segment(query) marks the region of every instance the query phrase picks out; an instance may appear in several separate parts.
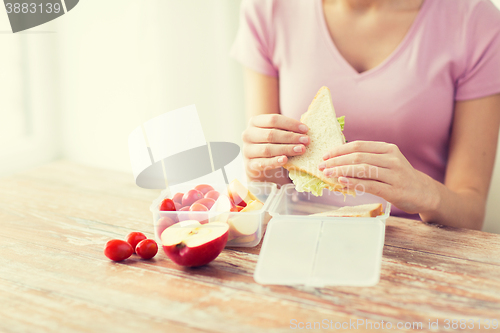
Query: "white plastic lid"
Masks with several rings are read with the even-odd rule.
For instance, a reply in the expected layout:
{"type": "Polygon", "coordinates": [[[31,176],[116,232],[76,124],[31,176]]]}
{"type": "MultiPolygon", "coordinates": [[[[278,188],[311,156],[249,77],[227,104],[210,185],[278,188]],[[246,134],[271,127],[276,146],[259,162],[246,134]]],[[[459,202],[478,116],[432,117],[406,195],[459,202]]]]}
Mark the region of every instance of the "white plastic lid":
{"type": "Polygon", "coordinates": [[[378,283],[380,276],[380,269],[385,233],[385,225],[381,219],[365,218],[348,219],[344,218],[306,219],[302,216],[287,216],[275,217],[269,222],[254,275],[255,281],[261,284],[286,285],[303,285],[315,287],[332,286],[372,286],[378,283]]]}

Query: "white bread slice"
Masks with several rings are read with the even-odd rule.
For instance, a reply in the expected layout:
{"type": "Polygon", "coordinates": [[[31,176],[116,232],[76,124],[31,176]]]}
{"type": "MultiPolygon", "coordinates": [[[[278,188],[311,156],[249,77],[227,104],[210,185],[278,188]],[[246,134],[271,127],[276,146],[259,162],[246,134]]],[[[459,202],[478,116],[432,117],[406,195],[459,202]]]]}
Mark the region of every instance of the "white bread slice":
{"type": "Polygon", "coordinates": [[[318,178],[332,187],[337,191],[355,196],[355,191],[345,189],[338,183],[337,178],[330,178],[325,176],[318,168],[319,163],[323,162],[323,156],[334,147],[345,144],[345,140],[333,106],[329,89],[323,86],[317,93],[307,111],[301,117],[301,122],[307,125],[309,129],[307,134],[310,139],[310,143],[306,148],[306,152],[298,156],[290,157],[284,167],[288,170],[298,170],[309,174],[318,178]]]}
{"type": "Polygon", "coordinates": [[[378,203],[379,204],[367,204],[355,206],[345,206],[341,208],[334,210],[322,213],[312,214],[312,216],[316,216],[339,217],[373,217],[378,216],[383,214],[382,209],[382,204],[378,203]]]}

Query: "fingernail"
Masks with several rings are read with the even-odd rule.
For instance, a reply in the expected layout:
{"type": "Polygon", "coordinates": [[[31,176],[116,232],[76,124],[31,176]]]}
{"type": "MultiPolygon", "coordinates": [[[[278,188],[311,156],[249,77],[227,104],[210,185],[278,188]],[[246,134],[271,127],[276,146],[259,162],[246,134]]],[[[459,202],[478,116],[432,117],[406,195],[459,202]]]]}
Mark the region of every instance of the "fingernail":
{"type": "Polygon", "coordinates": [[[320,163],[318,166],[318,167],[320,171],[324,169],[325,167],[325,163],[320,163]]]}
{"type": "Polygon", "coordinates": [[[283,163],[284,161],[284,157],[279,157],[278,160],[279,163],[283,163]]]}
{"type": "Polygon", "coordinates": [[[296,152],[302,152],[302,146],[296,146],[292,149],[296,152]]]}
{"type": "Polygon", "coordinates": [[[329,153],[326,153],[323,157],[324,161],[325,160],[329,158],[329,153]]]}
{"type": "Polygon", "coordinates": [[[329,176],[333,174],[333,170],[331,169],[325,169],[323,172],[325,176],[329,176]]]}
{"type": "Polygon", "coordinates": [[[306,125],[302,124],[300,126],[299,124],[299,129],[301,132],[306,133],[308,131],[308,127],[306,125]]]}
{"type": "Polygon", "coordinates": [[[349,184],[349,182],[348,178],[344,177],[339,177],[338,180],[340,183],[349,184]]]}
{"type": "Polygon", "coordinates": [[[308,137],[304,136],[299,138],[299,142],[304,143],[302,144],[307,144],[309,140],[308,141],[308,137]]]}

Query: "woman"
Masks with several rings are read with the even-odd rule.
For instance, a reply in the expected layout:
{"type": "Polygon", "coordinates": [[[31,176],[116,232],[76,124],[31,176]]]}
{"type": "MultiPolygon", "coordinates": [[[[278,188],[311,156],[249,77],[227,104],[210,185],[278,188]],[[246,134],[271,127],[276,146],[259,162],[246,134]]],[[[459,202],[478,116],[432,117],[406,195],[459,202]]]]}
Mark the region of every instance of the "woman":
{"type": "Polygon", "coordinates": [[[249,124],[243,135],[247,174],[253,180],[289,182],[281,170],[288,157],[304,153],[308,143],[307,130],[298,120],[319,88],[324,85],[330,88],[337,115],[346,115],[345,136],[350,142],[331,151],[319,167],[325,174],[334,177],[347,187],[352,188],[359,184],[368,192],[382,197],[396,206],[395,213],[400,216],[415,217],[449,226],[481,229],[485,212],[485,207],[495,156],[500,120],[500,12],[488,0],[243,0],[240,28],[231,54],[245,66],[246,94],[249,124]],[[375,168],[378,172],[357,172],[375,168]]]}

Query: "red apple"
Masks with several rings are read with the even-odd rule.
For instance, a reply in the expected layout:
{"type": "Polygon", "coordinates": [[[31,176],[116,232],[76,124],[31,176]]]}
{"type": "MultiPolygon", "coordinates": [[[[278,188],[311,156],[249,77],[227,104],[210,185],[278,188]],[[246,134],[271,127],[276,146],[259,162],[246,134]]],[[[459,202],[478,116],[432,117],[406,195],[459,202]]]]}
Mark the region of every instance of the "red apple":
{"type": "Polygon", "coordinates": [[[203,198],[203,193],[197,190],[193,189],[194,190],[190,190],[183,195],[182,200],[182,206],[190,206],[195,202],[198,200],[203,198]]]}
{"type": "Polygon", "coordinates": [[[207,198],[213,199],[215,201],[217,200],[220,194],[218,191],[214,190],[207,192],[204,197],[207,198]]]}
{"type": "Polygon", "coordinates": [[[175,220],[169,217],[161,217],[156,224],[156,229],[155,227],[156,233],[156,235],[158,239],[160,238],[162,233],[164,230],[172,225],[173,225],[177,222],[175,220]]]}
{"type": "Polygon", "coordinates": [[[200,184],[195,187],[195,190],[197,190],[203,193],[204,196],[207,192],[214,190],[215,189],[211,186],[206,184],[200,184]]]}
{"type": "Polygon", "coordinates": [[[228,190],[229,196],[235,205],[237,205],[245,207],[250,201],[254,200],[258,200],[247,188],[236,179],[234,179],[229,185],[228,190]]]}
{"type": "Polygon", "coordinates": [[[163,250],[170,259],[179,265],[191,267],[206,265],[217,257],[222,251],[227,242],[229,226],[223,222],[213,222],[202,225],[197,221],[190,220],[181,222],[165,230],[161,236],[163,250]]]}

